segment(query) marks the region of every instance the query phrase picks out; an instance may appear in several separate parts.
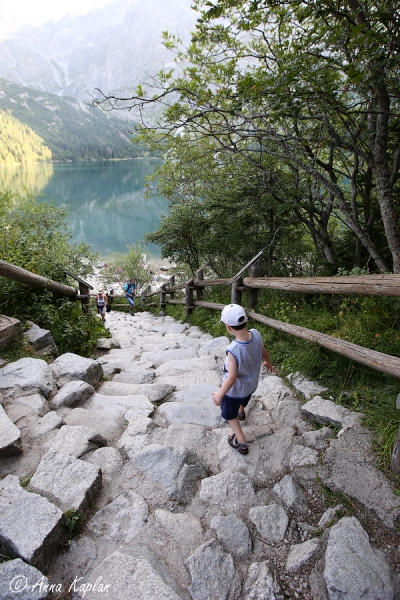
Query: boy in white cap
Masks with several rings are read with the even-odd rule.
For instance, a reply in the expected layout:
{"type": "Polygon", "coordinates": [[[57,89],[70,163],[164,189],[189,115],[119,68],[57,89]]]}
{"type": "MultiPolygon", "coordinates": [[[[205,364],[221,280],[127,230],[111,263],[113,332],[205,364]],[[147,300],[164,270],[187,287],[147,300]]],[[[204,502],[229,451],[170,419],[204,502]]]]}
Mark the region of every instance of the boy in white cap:
{"type": "Polygon", "coordinates": [[[239,421],[245,419],[244,409],[247,405],[258,384],[261,361],[268,372],[275,372],[269,354],[263,344],[260,334],[254,329],[246,330],[247,316],[242,306],[235,304],[231,304],[224,307],[221,314],[221,321],[224,322],[229,333],[236,339],[227,346],[221,387],[218,391],[213,393],[213,400],[216,405],[221,407],[221,416],[227,420],[233,432],[228,438],[228,443],[241,454],[248,454],[248,449],[244,435],[239,421]]]}

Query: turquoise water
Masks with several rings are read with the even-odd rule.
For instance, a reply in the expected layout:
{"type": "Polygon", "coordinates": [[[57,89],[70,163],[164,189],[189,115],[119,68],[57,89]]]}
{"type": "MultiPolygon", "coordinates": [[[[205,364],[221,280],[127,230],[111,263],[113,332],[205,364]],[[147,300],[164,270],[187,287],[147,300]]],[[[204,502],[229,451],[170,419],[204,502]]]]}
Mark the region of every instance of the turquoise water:
{"type": "MultiPolygon", "coordinates": [[[[0,178],[3,189],[7,187],[19,191],[23,185],[45,196],[39,199],[67,210],[67,219],[73,233],[73,241],[88,243],[92,250],[104,257],[111,252],[126,252],[127,246],[142,241],[144,234],[158,229],[161,214],[166,214],[168,209],[168,200],[159,196],[148,199],[144,198],[144,187],[145,177],[153,174],[162,161],[154,159],[143,159],[124,161],[107,161],[88,163],[65,163],[3,167],[0,171],[0,178]]],[[[150,255],[156,257],[160,255],[159,247],[147,244],[146,250],[150,255]]]]}

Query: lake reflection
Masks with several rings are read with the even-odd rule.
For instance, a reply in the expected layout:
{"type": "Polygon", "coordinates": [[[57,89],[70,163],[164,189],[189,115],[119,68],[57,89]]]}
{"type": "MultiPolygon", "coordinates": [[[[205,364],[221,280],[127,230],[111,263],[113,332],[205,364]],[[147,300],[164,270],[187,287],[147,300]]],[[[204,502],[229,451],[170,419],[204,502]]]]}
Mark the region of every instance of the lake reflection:
{"type": "MultiPolygon", "coordinates": [[[[6,170],[16,168],[21,170],[20,177],[13,176],[18,181],[23,180],[23,171],[29,167],[30,188],[45,195],[40,200],[66,209],[68,214],[67,218],[73,232],[74,241],[83,241],[91,246],[92,250],[104,256],[112,252],[126,252],[127,246],[142,240],[145,233],[156,230],[160,221],[160,215],[167,212],[168,201],[160,196],[144,199],[144,185],[145,177],[152,174],[163,161],[152,159],[143,160],[111,161],[89,163],[41,165],[34,165],[15,167],[4,167],[0,173],[0,177],[5,174],[5,181],[0,182],[3,190],[7,187],[20,191],[14,186],[4,184],[12,179],[6,170]],[[32,172],[37,168],[38,181],[32,184],[32,172]],[[47,181],[43,182],[43,167],[51,167],[52,172],[46,169],[47,181]]],[[[159,256],[159,250],[157,246],[147,244],[146,249],[152,256],[159,256]]]]}

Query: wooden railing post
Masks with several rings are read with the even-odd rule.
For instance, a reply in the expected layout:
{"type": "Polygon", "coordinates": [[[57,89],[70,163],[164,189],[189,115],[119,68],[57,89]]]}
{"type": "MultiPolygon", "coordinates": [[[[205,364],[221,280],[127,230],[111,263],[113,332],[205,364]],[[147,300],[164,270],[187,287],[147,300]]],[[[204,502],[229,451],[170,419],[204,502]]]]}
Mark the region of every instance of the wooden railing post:
{"type": "MultiPolygon", "coordinates": [[[[202,287],[196,289],[196,297],[197,301],[201,301],[203,297],[204,292],[204,288],[202,287]]],[[[196,272],[196,281],[199,280],[204,280],[204,272],[203,267],[196,272]]]]}
{"type": "Polygon", "coordinates": [[[166,309],[166,297],[165,284],[163,284],[160,288],[160,311],[165,311],[166,309]]]}
{"type": "Polygon", "coordinates": [[[142,294],[141,295],[141,307],[144,308],[145,304],[145,302],[147,294],[151,293],[151,285],[148,285],[146,290],[143,290],[142,294]]]}
{"type": "MultiPolygon", "coordinates": [[[[255,308],[258,302],[258,290],[252,290],[248,292],[248,308],[255,308]]],[[[250,268],[250,276],[251,278],[255,278],[259,276],[260,268],[260,263],[258,259],[250,268]]]]}
{"type": "Polygon", "coordinates": [[[185,293],[185,309],[186,319],[190,316],[193,311],[194,307],[193,302],[193,297],[194,283],[193,279],[189,280],[186,284],[185,293]]]}
{"type": "Polygon", "coordinates": [[[242,292],[237,289],[238,288],[243,286],[243,281],[242,277],[240,277],[232,283],[231,298],[231,303],[233,304],[237,304],[241,305],[242,299],[242,292]]]}
{"type": "Polygon", "coordinates": [[[82,310],[87,313],[90,302],[90,291],[88,286],[83,283],[83,282],[79,281],[79,292],[81,296],[88,296],[86,297],[81,299],[82,306],[82,310]]]}
{"type": "MultiPolygon", "coordinates": [[[[175,275],[172,275],[169,280],[169,283],[170,287],[176,286],[175,285],[175,275]]],[[[175,295],[173,292],[171,293],[170,294],[170,299],[174,299],[175,295]]]]}

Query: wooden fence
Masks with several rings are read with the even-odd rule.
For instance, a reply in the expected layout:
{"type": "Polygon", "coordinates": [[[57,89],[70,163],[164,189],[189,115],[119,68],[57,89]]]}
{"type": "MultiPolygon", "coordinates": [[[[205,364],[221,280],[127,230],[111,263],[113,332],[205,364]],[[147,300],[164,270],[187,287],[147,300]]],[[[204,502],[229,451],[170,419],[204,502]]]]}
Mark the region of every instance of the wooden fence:
{"type": "MultiPolygon", "coordinates": [[[[400,297],[400,275],[375,275],[303,278],[258,278],[258,264],[253,264],[250,269],[250,278],[204,280],[202,268],[197,273],[195,278],[182,285],[175,285],[174,275],[170,279],[169,285],[165,284],[156,292],[147,291],[140,296],[143,307],[148,298],[159,296],[160,309],[165,310],[167,305],[179,304],[184,305],[187,318],[197,306],[221,311],[224,305],[203,301],[204,288],[215,286],[231,286],[231,303],[242,304],[242,295],[246,292],[248,316],[255,321],[310,342],[314,343],[362,364],[393,376],[400,378],[400,359],[383,353],[368,349],[335,337],[302,327],[275,320],[259,314],[251,310],[257,305],[259,289],[281,290],[293,292],[349,295],[390,296],[400,297]],[[175,292],[184,291],[184,299],[175,299],[175,292]]],[[[5,261],[0,260],[0,275],[42,289],[47,289],[67,296],[74,300],[81,300],[84,309],[90,301],[92,287],[88,283],[66,270],[64,273],[74,278],[79,284],[79,291],[75,288],[32,273],[5,261]]],[[[115,298],[123,298],[125,296],[114,294],[112,289],[109,295],[111,304],[115,298]]],[[[126,304],[114,306],[129,306],[126,304]]]]}
{"type": "Polygon", "coordinates": [[[65,274],[70,276],[76,280],[79,284],[79,290],[74,287],[54,281],[50,279],[33,273],[6,261],[0,260],[0,276],[44,290],[44,289],[67,296],[72,300],[80,300],[84,306],[90,302],[89,294],[93,287],[82,279],[67,270],[63,270],[65,274]]]}
{"type": "Polygon", "coordinates": [[[314,343],[364,365],[400,379],[400,358],[365,348],[344,340],[302,327],[275,320],[259,314],[252,310],[257,304],[259,290],[266,289],[313,294],[363,295],[374,296],[400,296],[400,275],[389,274],[385,275],[341,276],[336,277],[272,278],[258,278],[258,265],[253,265],[250,270],[250,278],[226,279],[204,280],[202,268],[196,273],[196,279],[188,281],[185,285],[174,286],[174,279],[167,285],[163,285],[159,291],[142,295],[142,300],[159,295],[160,310],[165,310],[167,305],[184,304],[187,318],[197,306],[220,311],[225,305],[202,301],[205,287],[224,286],[231,287],[231,303],[242,304],[242,294],[247,293],[247,315],[255,321],[310,342],[314,343]],[[184,290],[185,299],[174,299],[175,292],[184,290]]]}

